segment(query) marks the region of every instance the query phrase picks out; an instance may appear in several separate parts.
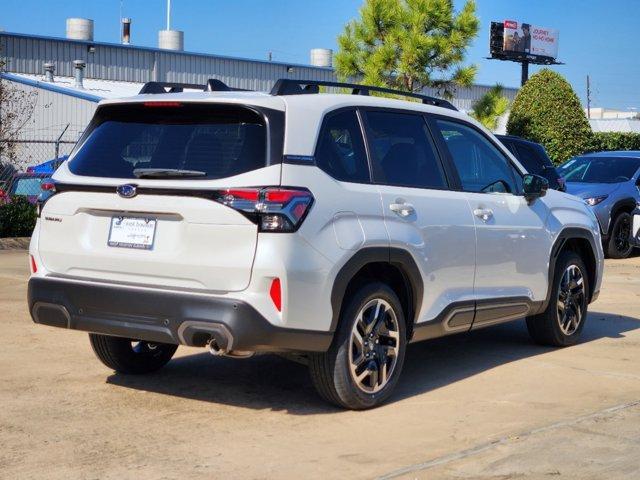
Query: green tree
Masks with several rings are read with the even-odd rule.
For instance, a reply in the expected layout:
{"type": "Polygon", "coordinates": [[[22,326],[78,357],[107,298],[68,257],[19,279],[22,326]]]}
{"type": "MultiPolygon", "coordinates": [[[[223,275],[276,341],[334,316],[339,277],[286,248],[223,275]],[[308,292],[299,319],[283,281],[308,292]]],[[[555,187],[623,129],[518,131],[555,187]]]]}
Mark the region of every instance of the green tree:
{"type": "Polygon", "coordinates": [[[468,0],[459,12],[454,11],[453,0],[366,0],[360,11],[360,18],[347,24],[338,39],[339,50],[335,58],[337,76],[342,80],[356,79],[364,84],[392,88],[412,92],[420,91],[425,87],[436,87],[441,95],[451,98],[457,86],[468,86],[473,83],[477,69],[475,65],[463,65],[466,49],[477,34],[479,27],[474,0],[468,0]]]}
{"type": "Polygon", "coordinates": [[[573,156],[580,154],[588,150],[593,134],[579,99],[569,83],[559,74],[548,69],[544,69],[531,77],[518,93],[513,103],[507,126],[507,130],[509,134],[520,136],[542,144],[553,161],[557,164],[561,163],[573,156]]]}
{"type": "Polygon", "coordinates": [[[509,107],[509,99],[503,95],[503,87],[497,84],[484,94],[473,106],[470,115],[490,130],[495,130],[500,117],[505,114],[509,107]]]}

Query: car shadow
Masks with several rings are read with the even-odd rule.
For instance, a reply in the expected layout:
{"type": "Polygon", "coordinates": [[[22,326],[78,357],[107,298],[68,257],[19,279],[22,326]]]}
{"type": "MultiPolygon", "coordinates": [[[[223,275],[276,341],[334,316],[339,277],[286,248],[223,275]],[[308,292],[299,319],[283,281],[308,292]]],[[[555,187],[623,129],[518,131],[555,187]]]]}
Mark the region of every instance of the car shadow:
{"type": "MultiPolygon", "coordinates": [[[[342,411],[326,403],[315,392],[305,365],[271,354],[257,355],[248,359],[236,359],[213,357],[207,352],[175,358],[163,369],[157,373],[141,376],[114,374],[108,377],[107,382],[113,385],[188,399],[252,409],[266,409],[300,415],[323,413],[337,413],[342,411]]],[[[555,349],[536,345],[530,340],[524,321],[517,321],[464,334],[460,334],[410,345],[408,349],[402,376],[390,402],[432,391],[507,363],[547,353],[555,349]]],[[[581,344],[604,338],[623,338],[627,332],[640,328],[640,318],[590,311],[581,344]]]]}

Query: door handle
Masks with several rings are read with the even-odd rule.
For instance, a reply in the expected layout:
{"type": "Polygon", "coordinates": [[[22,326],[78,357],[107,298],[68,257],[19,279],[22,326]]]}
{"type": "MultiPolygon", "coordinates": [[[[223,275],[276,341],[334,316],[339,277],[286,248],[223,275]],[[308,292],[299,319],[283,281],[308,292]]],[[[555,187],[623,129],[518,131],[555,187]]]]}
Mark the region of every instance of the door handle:
{"type": "Polygon", "coordinates": [[[389,205],[390,210],[402,217],[407,217],[415,213],[415,209],[412,204],[406,203],[393,203],[389,205]]]}
{"type": "Polygon", "coordinates": [[[490,209],[479,208],[474,210],[473,213],[475,216],[486,222],[487,221],[493,217],[493,211],[490,209]]]}

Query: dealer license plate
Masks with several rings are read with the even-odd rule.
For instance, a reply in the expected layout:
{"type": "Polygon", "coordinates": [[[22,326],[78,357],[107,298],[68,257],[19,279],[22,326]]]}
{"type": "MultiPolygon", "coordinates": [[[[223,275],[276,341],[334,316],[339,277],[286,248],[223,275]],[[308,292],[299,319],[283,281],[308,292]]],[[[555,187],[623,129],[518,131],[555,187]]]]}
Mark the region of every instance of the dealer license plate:
{"type": "Polygon", "coordinates": [[[153,248],[157,219],[138,217],[118,217],[112,217],[111,222],[108,243],[109,247],[116,247],[140,249],[149,250],[153,248]]]}

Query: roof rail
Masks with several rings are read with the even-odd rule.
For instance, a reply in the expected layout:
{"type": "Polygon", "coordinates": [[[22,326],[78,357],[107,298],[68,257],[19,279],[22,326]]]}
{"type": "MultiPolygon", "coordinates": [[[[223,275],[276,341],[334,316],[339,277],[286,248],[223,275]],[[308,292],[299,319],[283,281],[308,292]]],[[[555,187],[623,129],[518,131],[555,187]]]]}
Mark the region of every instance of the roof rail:
{"type": "Polygon", "coordinates": [[[317,94],[320,86],[333,87],[351,89],[351,94],[369,96],[371,92],[375,92],[391,94],[420,99],[423,104],[436,106],[453,110],[457,110],[457,108],[447,100],[411,92],[407,92],[381,87],[339,82],[308,80],[278,79],[274,85],[270,93],[275,96],[284,95],[317,94]]]}
{"type": "Polygon", "coordinates": [[[247,91],[244,89],[234,88],[230,87],[220,80],[216,79],[209,79],[206,85],[168,82],[154,82],[154,81],[145,83],[139,93],[140,94],[154,94],[177,93],[182,92],[186,89],[205,91],[213,92],[216,91],[247,91]]]}

